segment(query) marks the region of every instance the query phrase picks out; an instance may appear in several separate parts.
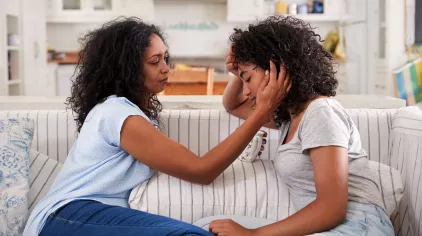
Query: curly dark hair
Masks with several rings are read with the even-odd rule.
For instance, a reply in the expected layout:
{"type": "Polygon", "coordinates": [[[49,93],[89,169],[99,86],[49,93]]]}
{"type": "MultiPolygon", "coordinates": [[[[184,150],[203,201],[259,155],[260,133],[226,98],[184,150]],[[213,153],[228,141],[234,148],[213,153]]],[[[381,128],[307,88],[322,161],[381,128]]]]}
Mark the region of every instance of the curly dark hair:
{"type": "Polygon", "coordinates": [[[252,63],[264,70],[269,70],[269,61],[272,60],[277,65],[284,63],[292,83],[292,87],[286,98],[276,111],[274,115],[274,119],[278,125],[290,119],[290,115],[287,109],[292,110],[294,115],[300,113],[304,108],[304,103],[319,96],[335,96],[338,83],[335,77],[335,72],[333,69],[333,58],[331,54],[325,50],[320,43],[322,41],[320,35],[316,34],[311,26],[303,21],[294,17],[272,16],[255,24],[250,24],[246,30],[235,28],[234,33],[230,36],[230,40],[234,43],[232,49],[237,63],[252,63]]]}
{"type": "Polygon", "coordinates": [[[76,77],[72,80],[71,96],[67,98],[67,104],[77,115],[76,119],[78,131],[79,132],[90,110],[96,105],[105,101],[108,96],[113,95],[126,98],[138,106],[146,115],[152,119],[157,119],[159,113],[162,109],[162,105],[158,100],[156,94],[152,94],[143,86],[145,78],[142,74],[143,67],[142,58],[145,50],[150,44],[149,38],[152,34],[156,34],[165,42],[162,32],[157,26],[144,23],[140,19],[132,17],[133,18],[120,18],[105,24],[100,28],[89,32],[78,41],[84,46],[79,54],[80,58],[75,71],[76,77]]]}

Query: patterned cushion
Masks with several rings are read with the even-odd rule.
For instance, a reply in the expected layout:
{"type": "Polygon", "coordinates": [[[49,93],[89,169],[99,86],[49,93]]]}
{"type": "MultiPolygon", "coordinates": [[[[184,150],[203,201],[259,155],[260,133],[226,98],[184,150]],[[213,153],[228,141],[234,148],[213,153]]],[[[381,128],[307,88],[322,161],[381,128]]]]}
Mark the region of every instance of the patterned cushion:
{"type": "Polygon", "coordinates": [[[25,225],[28,215],[28,204],[29,176],[29,152],[33,136],[34,128],[34,123],[27,119],[6,119],[0,121],[0,235],[21,235],[25,225]]]}
{"type": "Polygon", "coordinates": [[[287,187],[276,174],[272,160],[257,160],[252,163],[244,162],[237,160],[229,167],[210,185],[205,185],[193,184],[165,174],[160,172],[156,173],[151,179],[138,186],[132,190],[129,200],[129,204],[131,208],[165,216],[191,223],[208,216],[219,215],[239,215],[278,220],[284,219],[294,212],[293,206],[291,202],[287,187]]]}
{"type": "Polygon", "coordinates": [[[57,175],[60,171],[63,165],[56,160],[36,150],[32,149],[30,153],[31,154],[30,161],[30,187],[28,199],[28,205],[30,212],[31,212],[38,202],[46,195],[54,181],[57,175]]]}

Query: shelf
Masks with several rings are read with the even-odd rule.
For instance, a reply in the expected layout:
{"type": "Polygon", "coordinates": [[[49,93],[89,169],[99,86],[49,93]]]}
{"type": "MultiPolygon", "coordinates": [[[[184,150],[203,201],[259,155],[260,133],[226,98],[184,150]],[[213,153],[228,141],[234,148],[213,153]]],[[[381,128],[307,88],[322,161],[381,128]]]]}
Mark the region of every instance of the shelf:
{"type": "Polygon", "coordinates": [[[14,13],[10,12],[8,13],[6,13],[7,18],[8,17],[12,17],[17,18],[19,17],[19,13],[12,12],[14,13]]]}
{"type": "Polygon", "coordinates": [[[220,4],[227,3],[227,0],[154,0],[155,3],[188,3],[201,3],[220,4]]]}
{"type": "Polygon", "coordinates": [[[11,79],[13,80],[8,80],[8,84],[11,85],[18,85],[22,83],[22,80],[16,79],[11,79]]]}
{"type": "Polygon", "coordinates": [[[20,15],[20,1],[14,0],[9,0],[7,4],[6,2],[6,6],[7,6],[5,10],[7,12],[5,12],[7,16],[15,17],[19,17],[20,15]]]}
{"type": "Polygon", "coordinates": [[[20,47],[18,46],[7,46],[7,50],[12,51],[19,51],[20,49],[20,47]]]}
{"type": "Polygon", "coordinates": [[[350,18],[346,16],[347,17],[343,17],[339,15],[334,15],[316,14],[298,14],[296,15],[288,15],[304,20],[304,21],[315,22],[327,22],[346,21],[350,19],[350,18]]]}
{"type": "Polygon", "coordinates": [[[119,16],[120,15],[114,14],[111,12],[94,12],[93,15],[95,15],[90,17],[88,16],[81,16],[61,17],[53,16],[46,19],[47,24],[66,24],[85,23],[102,24],[104,23],[112,20],[119,16]],[[98,13],[102,15],[96,15],[94,14],[99,14],[98,13]]]}
{"type": "MultiPolygon", "coordinates": [[[[302,20],[306,22],[343,22],[352,20],[352,18],[348,16],[334,15],[317,14],[316,12],[315,14],[309,13],[311,14],[286,15],[283,16],[291,16],[302,20]]],[[[249,22],[257,20],[255,19],[251,19],[250,17],[244,18],[239,18],[229,17],[227,22],[249,22]]],[[[265,15],[261,17],[256,17],[259,19],[264,19],[272,15],[265,15]]]]}

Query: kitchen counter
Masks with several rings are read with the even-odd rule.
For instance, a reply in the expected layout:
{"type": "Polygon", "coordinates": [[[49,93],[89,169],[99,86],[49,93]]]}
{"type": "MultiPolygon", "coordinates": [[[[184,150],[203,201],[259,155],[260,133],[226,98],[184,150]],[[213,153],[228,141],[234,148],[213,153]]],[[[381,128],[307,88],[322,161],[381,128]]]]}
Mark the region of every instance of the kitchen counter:
{"type": "Polygon", "coordinates": [[[57,52],[59,53],[63,53],[64,55],[60,58],[53,59],[46,61],[49,63],[54,63],[62,65],[77,64],[79,60],[79,53],[77,52],[57,52]]]}

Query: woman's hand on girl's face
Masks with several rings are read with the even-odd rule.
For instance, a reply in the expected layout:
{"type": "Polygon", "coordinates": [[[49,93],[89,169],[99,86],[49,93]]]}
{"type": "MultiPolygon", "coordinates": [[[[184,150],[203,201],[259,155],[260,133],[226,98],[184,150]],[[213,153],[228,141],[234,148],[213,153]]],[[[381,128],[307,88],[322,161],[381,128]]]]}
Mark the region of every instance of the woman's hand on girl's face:
{"type": "Polygon", "coordinates": [[[266,71],[263,79],[257,93],[256,104],[257,109],[255,110],[260,110],[260,112],[265,112],[271,115],[275,111],[285,98],[290,90],[291,86],[291,82],[284,66],[280,64],[280,72],[277,79],[277,70],[275,64],[270,60],[270,72],[266,71]]]}

